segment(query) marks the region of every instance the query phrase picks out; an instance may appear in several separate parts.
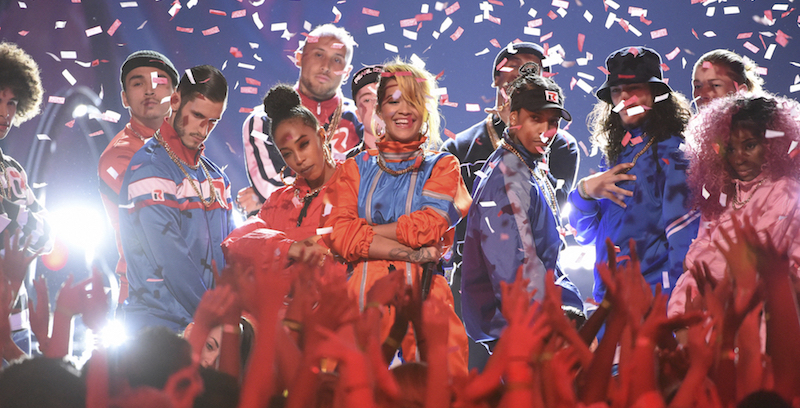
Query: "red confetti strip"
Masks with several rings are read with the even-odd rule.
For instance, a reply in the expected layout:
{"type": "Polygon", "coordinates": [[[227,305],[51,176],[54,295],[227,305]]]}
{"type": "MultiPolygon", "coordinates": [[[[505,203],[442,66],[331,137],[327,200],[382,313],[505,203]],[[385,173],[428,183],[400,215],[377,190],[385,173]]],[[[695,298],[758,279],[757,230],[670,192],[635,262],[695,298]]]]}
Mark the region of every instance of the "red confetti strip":
{"type": "Polygon", "coordinates": [[[665,72],[669,71],[669,67],[664,63],[662,63],[663,64],[660,64],[661,69],[665,72]]]}
{"type": "Polygon", "coordinates": [[[75,119],[72,120],[66,123],[65,124],[66,127],[73,128],[73,127],[75,123],[75,119]]]}
{"type": "Polygon", "coordinates": [[[168,85],[168,79],[163,77],[159,77],[157,76],[151,78],[153,83],[157,84],[161,84],[168,85]]]}
{"type": "Polygon", "coordinates": [[[450,15],[461,8],[458,2],[455,2],[455,3],[445,9],[445,13],[449,16],[450,15]]]}
{"type": "Polygon", "coordinates": [[[504,6],[504,5],[501,1],[497,0],[488,0],[488,2],[495,5],[504,6]]]}
{"type": "Polygon", "coordinates": [[[409,18],[411,19],[406,19],[400,20],[400,26],[403,27],[408,27],[413,26],[417,24],[417,22],[416,18],[409,18]]]}
{"type": "Polygon", "coordinates": [[[117,19],[116,19],[112,25],[111,25],[107,31],[107,33],[109,36],[113,36],[114,34],[120,26],[121,25],[121,21],[117,19]]]}
{"type": "Polygon", "coordinates": [[[93,137],[105,134],[103,130],[98,130],[100,131],[94,132],[89,134],[90,137],[93,137]]]}
{"type": "Polygon", "coordinates": [[[415,17],[415,21],[418,22],[427,21],[431,21],[433,17],[433,14],[431,13],[427,13],[423,14],[417,14],[415,17]]]}
{"type": "Polygon", "coordinates": [[[535,28],[541,26],[543,23],[542,18],[538,18],[538,19],[531,20],[527,22],[528,27],[535,28]]]}
{"type": "Polygon", "coordinates": [[[610,73],[606,68],[602,66],[598,66],[597,68],[606,75],[610,75],[610,73]]]}
{"type": "Polygon", "coordinates": [[[363,7],[362,10],[362,14],[368,15],[370,16],[379,17],[380,12],[376,10],[365,7],[363,7]]]}
{"type": "Polygon", "coordinates": [[[239,112],[240,113],[251,113],[253,110],[253,108],[244,107],[240,107],[239,112]]]}
{"type": "Polygon", "coordinates": [[[631,140],[631,136],[630,132],[626,132],[621,142],[622,146],[626,146],[630,141],[631,140]]]}
{"type": "Polygon", "coordinates": [[[64,97],[54,96],[49,96],[48,99],[48,103],[64,104],[65,103],[65,99],[64,97]]]}
{"type": "Polygon", "coordinates": [[[661,158],[662,162],[663,160],[665,164],[668,165],[670,164],[669,160],[666,158],[661,158]]]}
{"type": "Polygon", "coordinates": [[[767,47],[765,43],[762,35],[760,33],[759,35],[759,39],[761,40],[763,48],[766,49],[767,47]]]}
{"type": "Polygon", "coordinates": [[[499,42],[495,39],[494,38],[490,40],[490,42],[493,46],[497,48],[501,48],[499,42]]]}
{"type": "Polygon", "coordinates": [[[578,33],[577,43],[579,52],[583,52],[583,48],[585,40],[585,36],[586,35],[578,33]]]}
{"type": "Polygon", "coordinates": [[[231,47],[229,51],[235,58],[242,58],[243,56],[242,52],[239,51],[238,48],[235,47],[231,47]]]}
{"type": "MultiPolygon", "coordinates": [[[[540,37],[540,42],[543,42],[548,40],[553,36],[553,32],[548,33],[540,37]]],[[[547,53],[547,51],[545,51],[545,56],[547,53]]]]}
{"type": "Polygon", "coordinates": [[[570,90],[573,90],[575,85],[577,84],[577,79],[574,77],[571,78],[570,86],[570,90]]]}
{"type": "Polygon", "coordinates": [[[719,144],[714,144],[712,145],[714,150],[715,150],[716,154],[719,154],[720,152],[720,148],[719,144]]]}
{"type": "Polygon", "coordinates": [[[643,14],[641,15],[640,16],[640,21],[646,25],[648,26],[652,24],[652,21],[645,18],[643,14]]]}
{"type": "Polygon", "coordinates": [[[765,10],[764,12],[764,16],[770,21],[775,20],[773,19],[772,10],[765,10]]]}
{"type": "Polygon", "coordinates": [[[20,31],[17,33],[21,36],[26,36],[29,32],[30,31],[23,30],[21,31],[20,31]]]}
{"type": "Polygon", "coordinates": [[[220,31],[217,25],[206,30],[203,30],[202,33],[205,36],[212,35],[220,32],[220,31]]]}
{"type": "Polygon", "coordinates": [[[450,37],[453,41],[456,41],[464,32],[464,30],[460,25],[456,30],[450,37]]]}
{"type": "Polygon", "coordinates": [[[247,77],[246,76],[245,80],[247,84],[257,86],[261,86],[261,81],[259,81],[255,79],[247,77]]]}
{"type": "Polygon", "coordinates": [[[177,26],[176,29],[177,31],[187,33],[193,33],[193,28],[188,28],[177,26]]]}
{"type": "Polygon", "coordinates": [[[699,40],[699,39],[698,35],[694,29],[691,29],[692,34],[696,37],[695,38],[699,40]]]}
{"type": "Polygon", "coordinates": [[[748,41],[747,41],[742,45],[749,50],[754,53],[758,53],[759,50],[758,47],[754,45],[748,41]]]}
{"type": "Polygon", "coordinates": [[[638,56],[639,51],[638,50],[636,47],[630,47],[628,51],[630,53],[634,55],[634,56],[638,56]]]}
{"type": "Polygon", "coordinates": [[[209,9],[209,13],[215,15],[221,16],[225,16],[228,14],[224,11],[213,9],[209,9]]]}
{"type": "Polygon", "coordinates": [[[488,20],[498,25],[501,25],[501,19],[494,16],[489,15],[488,18],[488,20]]]}
{"type": "Polygon", "coordinates": [[[256,94],[258,93],[258,89],[255,87],[240,87],[240,92],[244,94],[256,94]]]}
{"type": "Polygon", "coordinates": [[[622,19],[620,19],[619,22],[620,26],[624,29],[625,32],[629,32],[629,25],[626,20],[622,19]]]}
{"type": "Polygon", "coordinates": [[[444,134],[450,138],[453,139],[455,139],[456,136],[457,135],[448,129],[446,127],[444,130],[444,134]]]}
{"type": "Polygon", "coordinates": [[[746,39],[751,37],[753,33],[752,32],[749,32],[745,33],[741,33],[737,35],[737,39],[746,39]]]}
{"type": "Polygon", "coordinates": [[[443,69],[440,73],[435,76],[435,79],[438,80],[442,78],[444,74],[445,71],[443,69]]]}
{"type": "Polygon", "coordinates": [[[662,29],[651,31],[651,39],[655,39],[667,36],[667,30],[666,28],[662,28],[662,29]]]}
{"type": "Polygon", "coordinates": [[[238,10],[231,13],[231,18],[238,18],[245,17],[246,15],[246,10],[244,9],[240,10],[238,10]]]}
{"type": "Polygon", "coordinates": [[[787,16],[792,12],[794,11],[794,8],[792,8],[787,11],[781,14],[781,18],[785,18],[787,16]]]}
{"type": "Polygon", "coordinates": [[[99,65],[100,61],[96,59],[92,61],[91,66],[94,67],[98,65],[99,65]]]}
{"type": "Polygon", "coordinates": [[[782,47],[786,47],[788,43],[788,38],[790,38],[789,36],[784,33],[780,30],[778,30],[776,38],[776,42],[782,46],[782,47]]]}
{"type": "MultiPolygon", "coordinates": [[[[549,53],[549,45],[548,43],[544,43],[543,50],[544,48],[544,55],[548,55],[549,53]]],[[[543,41],[540,36],[540,42],[542,42],[543,41]]],[[[546,39],[547,38],[543,39],[546,40],[546,39]]],[[[551,32],[550,34],[552,34],[551,32]]]]}
{"type": "Polygon", "coordinates": [[[675,49],[666,55],[667,59],[671,61],[672,60],[680,53],[680,49],[679,47],[675,47],[675,49]]]}
{"type": "Polygon", "coordinates": [[[551,10],[550,10],[547,15],[551,20],[554,20],[559,16],[551,10]]]}

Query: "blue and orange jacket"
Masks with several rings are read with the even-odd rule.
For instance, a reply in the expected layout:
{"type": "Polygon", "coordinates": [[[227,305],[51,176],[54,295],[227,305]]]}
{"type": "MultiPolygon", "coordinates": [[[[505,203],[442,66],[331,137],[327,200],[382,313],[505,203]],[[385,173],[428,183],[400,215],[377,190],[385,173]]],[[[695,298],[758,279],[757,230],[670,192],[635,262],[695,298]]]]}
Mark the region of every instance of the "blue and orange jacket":
{"type": "MultiPolygon", "coordinates": [[[[525,163],[503,147],[497,148],[480,171],[484,174],[475,180],[472,206],[469,210],[461,269],[462,277],[462,315],[468,335],[476,342],[496,341],[507,324],[501,313],[501,291],[500,282],[513,282],[518,268],[523,265],[523,277],[530,281],[528,291],[538,289],[537,299],[544,295],[544,278],[548,270],[554,270],[558,285],[562,287],[562,303],[583,312],[583,304],[579,291],[561,270],[557,259],[563,246],[555,217],[546,200],[556,201],[549,188],[542,190],[531,170],[539,166],[539,161],[521,145],[510,142],[506,134],[504,140],[519,152],[525,163]]],[[[541,183],[549,183],[548,179],[542,179],[541,183]]]]}
{"type": "Polygon", "coordinates": [[[387,224],[397,222],[397,241],[413,249],[435,245],[445,238],[445,243],[452,244],[453,227],[468,211],[471,199],[462,179],[457,159],[449,153],[432,152],[419,149],[423,141],[408,143],[380,142],[378,146],[389,169],[397,171],[415,165],[418,169],[398,176],[390,175],[382,171],[377,164],[377,150],[365,151],[346,161],[339,170],[336,181],[329,185],[326,197],[330,205],[330,214],[323,213],[325,227],[332,227],[331,233],[322,237],[330,248],[352,264],[356,273],[361,271],[356,293],[360,306],[364,307],[366,291],[374,281],[387,274],[389,265],[393,264],[397,269],[406,270],[409,281],[422,273],[419,265],[397,261],[368,260],[368,252],[374,235],[372,225],[387,224]]]}
{"type": "Polygon", "coordinates": [[[203,294],[215,284],[211,265],[214,260],[219,271],[226,265],[220,245],[233,228],[230,183],[223,171],[202,154],[202,150],[191,150],[184,147],[173,128],[166,121],[159,130],[163,139],[183,162],[194,165],[202,161],[209,173],[210,181],[200,166],[196,170],[183,166],[192,179],[187,178],[155,138],[151,139],[133,157],[126,173],[120,193],[120,229],[124,254],[128,264],[129,298],[124,306],[126,323],[131,331],[147,326],[165,326],[176,331],[181,330],[190,322],[203,294]],[[211,188],[215,188],[217,200],[207,207],[200,200],[211,196],[211,188]],[[198,197],[191,183],[201,189],[203,197],[198,197]]]}
{"type": "MultiPolygon", "coordinates": [[[[662,284],[664,293],[669,294],[683,272],[683,262],[691,242],[697,235],[700,219],[699,212],[688,209],[689,188],[686,184],[686,171],[688,163],[679,147],[684,140],[676,135],[653,144],[651,148],[640,156],[636,164],[627,174],[636,175],[636,180],[617,183],[619,187],[633,192],[633,196],[623,199],[628,208],[623,208],[607,199],[597,200],[584,200],[576,189],[569,195],[569,202],[573,205],[569,217],[570,223],[576,230],[576,240],[583,245],[593,244],[596,248],[596,262],[607,262],[608,258],[604,242],[608,236],[617,248],[617,262],[624,262],[630,259],[629,239],[634,239],[640,260],[642,274],[651,287],[662,284]]],[[[646,142],[625,147],[614,165],[629,162],[645,147],[646,142]]],[[[594,299],[600,302],[605,292],[605,287],[595,268],[594,299]]],[[[647,140],[640,128],[630,131],[633,140],[640,136],[647,140]]]]}

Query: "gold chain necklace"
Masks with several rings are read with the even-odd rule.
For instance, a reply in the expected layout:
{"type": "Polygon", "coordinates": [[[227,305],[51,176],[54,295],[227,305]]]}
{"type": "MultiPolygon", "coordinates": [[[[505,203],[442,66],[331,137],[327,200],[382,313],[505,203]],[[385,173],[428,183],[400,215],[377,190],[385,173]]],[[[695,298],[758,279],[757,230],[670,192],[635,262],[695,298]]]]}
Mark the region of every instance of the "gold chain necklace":
{"type": "Polygon", "coordinates": [[[415,170],[414,164],[401,170],[397,171],[388,168],[380,152],[378,152],[377,159],[377,163],[380,169],[385,172],[393,176],[397,176],[402,175],[415,170]]]}
{"type": "MultiPolygon", "coordinates": [[[[627,173],[636,165],[637,161],[641,155],[645,153],[653,144],[656,138],[652,137],[648,140],[648,141],[644,148],[634,156],[633,160],[631,162],[631,167],[625,170],[623,170],[616,174],[625,174],[627,173]]],[[[642,135],[645,137],[646,133],[642,135]]]]}
{"type": "Polygon", "coordinates": [[[734,210],[738,210],[744,207],[754,197],[755,193],[766,180],[766,178],[760,181],[753,189],[749,197],[743,202],[739,201],[739,197],[740,191],[738,183],[735,183],[734,196],[732,202],[732,206],[734,210]]]}
{"type": "Polygon", "coordinates": [[[173,162],[180,168],[205,207],[207,207],[217,201],[217,197],[215,189],[211,183],[211,178],[207,169],[203,163],[202,159],[198,159],[198,165],[192,166],[186,163],[175,154],[161,136],[160,129],[155,132],[153,136],[156,140],[165,150],[173,162]],[[203,196],[203,195],[199,186],[200,182],[198,181],[196,186],[193,177],[192,179],[184,167],[184,165],[195,171],[199,166],[204,173],[209,184],[210,197],[207,201],[203,196]]]}
{"type": "Polygon", "coordinates": [[[556,218],[556,221],[560,224],[558,216],[558,206],[556,199],[555,191],[553,187],[542,170],[537,167],[538,172],[531,168],[516,149],[503,139],[500,143],[501,146],[513,154],[528,168],[540,189],[545,189],[549,192],[549,197],[545,197],[549,207],[556,218]]]}

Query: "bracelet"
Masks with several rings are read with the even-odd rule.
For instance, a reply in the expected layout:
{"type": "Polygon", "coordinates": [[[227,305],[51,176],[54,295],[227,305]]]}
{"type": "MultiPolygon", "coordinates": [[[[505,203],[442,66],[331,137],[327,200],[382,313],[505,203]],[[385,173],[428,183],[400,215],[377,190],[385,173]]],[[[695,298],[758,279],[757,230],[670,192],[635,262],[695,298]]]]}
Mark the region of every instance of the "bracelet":
{"type": "Polygon", "coordinates": [[[585,200],[596,201],[596,199],[591,196],[586,192],[585,185],[585,180],[581,179],[578,184],[578,188],[579,196],[585,200]]]}
{"type": "MultiPolygon", "coordinates": [[[[223,333],[240,334],[241,330],[238,324],[224,324],[223,327],[223,333]]],[[[284,325],[286,321],[284,319],[284,325]]]]}
{"type": "Polygon", "coordinates": [[[390,347],[395,350],[397,350],[400,346],[400,342],[397,340],[391,337],[387,337],[385,341],[384,340],[384,344],[390,347]]]}
{"type": "Polygon", "coordinates": [[[282,323],[285,327],[292,331],[298,332],[302,332],[303,326],[301,323],[294,320],[288,319],[284,319],[282,323]]]}

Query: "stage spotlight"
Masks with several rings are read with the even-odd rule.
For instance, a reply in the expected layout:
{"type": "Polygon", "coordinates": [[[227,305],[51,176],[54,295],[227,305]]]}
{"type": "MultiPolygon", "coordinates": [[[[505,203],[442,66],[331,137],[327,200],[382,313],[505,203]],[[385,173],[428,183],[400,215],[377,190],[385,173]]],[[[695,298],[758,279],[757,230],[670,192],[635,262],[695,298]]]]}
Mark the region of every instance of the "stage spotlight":
{"type": "Polygon", "coordinates": [[[86,257],[87,266],[93,261],[95,250],[102,241],[105,234],[105,216],[95,209],[90,207],[74,206],[76,207],[59,208],[54,211],[50,212],[50,221],[53,228],[58,237],[69,246],[77,246],[83,249],[86,257]]]}
{"type": "Polygon", "coordinates": [[[86,105],[84,104],[78,104],[74,109],[72,113],[72,117],[75,118],[83,117],[84,116],[88,113],[88,109],[86,105]]]}
{"type": "Polygon", "coordinates": [[[577,245],[570,245],[561,251],[559,259],[562,267],[566,270],[593,270],[596,257],[594,245],[587,245],[583,246],[577,245]]]}

